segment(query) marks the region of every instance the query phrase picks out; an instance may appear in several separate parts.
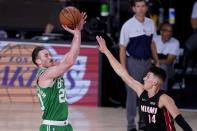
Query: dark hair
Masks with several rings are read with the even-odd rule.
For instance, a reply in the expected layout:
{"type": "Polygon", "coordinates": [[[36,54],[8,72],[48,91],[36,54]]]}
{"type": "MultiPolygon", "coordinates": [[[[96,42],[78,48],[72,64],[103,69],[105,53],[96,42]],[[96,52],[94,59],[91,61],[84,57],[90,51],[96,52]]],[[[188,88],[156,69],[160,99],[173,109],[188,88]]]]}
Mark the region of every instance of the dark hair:
{"type": "Polygon", "coordinates": [[[37,65],[36,61],[38,54],[40,51],[46,49],[44,47],[38,46],[37,47],[36,46],[32,52],[32,62],[36,65],[37,65]]]}
{"type": "Polygon", "coordinates": [[[148,4],[146,0],[130,0],[130,4],[132,7],[135,6],[136,3],[139,2],[145,2],[146,6],[148,4]]]}
{"type": "Polygon", "coordinates": [[[161,30],[166,26],[168,26],[172,28],[173,31],[173,26],[167,21],[164,22],[160,25],[159,30],[161,30]]]}
{"type": "Polygon", "coordinates": [[[166,72],[161,68],[154,66],[152,66],[149,70],[149,72],[151,72],[160,79],[164,82],[166,78],[166,72]]]}

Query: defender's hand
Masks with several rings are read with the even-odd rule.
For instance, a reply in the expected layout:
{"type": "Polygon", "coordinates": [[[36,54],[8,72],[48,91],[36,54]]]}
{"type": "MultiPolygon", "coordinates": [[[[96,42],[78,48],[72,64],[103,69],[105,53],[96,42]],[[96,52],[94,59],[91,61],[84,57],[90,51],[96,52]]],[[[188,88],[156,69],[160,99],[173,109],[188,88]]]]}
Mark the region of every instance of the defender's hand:
{"type": "Polygon", "coordinates": [[[96,36],[97,44],[98,42],[98,47],[99,51],[102,51],[100,52],[105,53],[105,51],[107,51],[106,43],[104,39],[100,36],[96,36]]]}

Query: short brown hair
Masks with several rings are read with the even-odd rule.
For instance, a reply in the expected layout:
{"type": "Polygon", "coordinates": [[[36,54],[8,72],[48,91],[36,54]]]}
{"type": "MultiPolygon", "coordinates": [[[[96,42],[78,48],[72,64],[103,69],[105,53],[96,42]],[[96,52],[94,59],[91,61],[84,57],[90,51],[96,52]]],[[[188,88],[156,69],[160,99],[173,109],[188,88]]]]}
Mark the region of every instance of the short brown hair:
{"type": "Polygon", "coordinates": [[[36,46],[32,52],[32,62],[36,65],[37,65],[36,61],[38,54],[40,51],[46,49],[44,47],[38,46],[37,47],[36,46]]]}
{"type": "Polygon", "coordinates": [[[165,27],[171,27],[173,31],[173,25],[171,24],[167,21],[166,21],[164,22],[160,25],[159,29],[161,32],[164,28],[165,27]]]}
{"type": "Polygon", "coordinates": [[[148,4],[146,0],[130,0],[130,4],[132,7],[135,6],[136,3],[139,2],[145,2],[146,6],[148,4]]]}
{"type": "Polygon", "coordinates": [[[166,72],[161,68],[154,66],[152,66],[149,70],[149,72],[151,72],[160,79],[164,82],[166,78],[166,72]]]}

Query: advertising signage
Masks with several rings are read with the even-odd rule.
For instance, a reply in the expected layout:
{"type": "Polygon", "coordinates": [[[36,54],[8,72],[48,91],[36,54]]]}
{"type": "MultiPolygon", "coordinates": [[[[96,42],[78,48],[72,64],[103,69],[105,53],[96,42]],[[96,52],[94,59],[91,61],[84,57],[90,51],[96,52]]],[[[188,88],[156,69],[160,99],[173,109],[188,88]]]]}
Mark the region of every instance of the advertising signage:
{"type": "MultiPolygon", "coordinates": [[[[51,44],[43,43],[28,42],[6,41],[0,41],[0,102],[21,102],[30,103],[39,102],[37,97],[35,83],[36,85],[36,76],[37,70],[36,66],[32,63],[31,58],[31,52],[35,46],[41,45],[47,48],[50,52],[56,61],[59,61],[68,50],[69,50],[70,46],[69,44],[65,44],[49,43],[51,44]]],[[[75,63],[68,72],[64,74],[65,84],[66,99],[69,104],[97,106],[98,102],[98,91],[99,57],[99,53],[95,46],[81,45],[80,53],[75,63]]]]}

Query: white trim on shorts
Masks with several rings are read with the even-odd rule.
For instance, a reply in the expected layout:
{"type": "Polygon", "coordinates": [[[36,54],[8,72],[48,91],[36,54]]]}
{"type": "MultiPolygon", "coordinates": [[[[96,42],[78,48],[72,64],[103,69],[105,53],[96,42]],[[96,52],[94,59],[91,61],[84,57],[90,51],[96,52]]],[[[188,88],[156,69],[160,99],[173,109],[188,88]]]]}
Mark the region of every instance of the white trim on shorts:
{"type": "Polygon", "coordinates": [[[50,125],[47,125],[47,131],[50,131],[50,125]]]}
{"type": "Polygon", "coordinates": [[[68,120],[63,121],[59,121],[47,120],[43,120],[42,124],[49,125],[62,126],[68,125],[68,120]]]}

